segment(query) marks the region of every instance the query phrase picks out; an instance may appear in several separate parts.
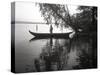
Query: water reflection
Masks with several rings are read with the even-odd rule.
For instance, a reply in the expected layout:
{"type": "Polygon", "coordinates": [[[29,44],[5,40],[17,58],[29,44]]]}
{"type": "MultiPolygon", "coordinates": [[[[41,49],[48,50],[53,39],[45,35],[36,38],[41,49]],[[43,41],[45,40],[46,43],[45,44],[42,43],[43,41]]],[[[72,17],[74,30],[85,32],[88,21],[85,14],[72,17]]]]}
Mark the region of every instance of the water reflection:
{"type": "MultiPolygon", "coordinates": [[[[97,64],[96,66],[96,59],[97,61],[96,57],[97,53],[96,55],[96,46],[94,49],[94,44],[95,42],[93,41],[94,39],[87,37],[83,37],[70,39],[60,38],[62,39],[58,38],[60,39],[56,38],[56,39],[51,37],[51,38],[46,39],[45,37],[45,40],[47,40],[44,46],[42,46],[41,50],[42,50],[40,54],[39,53],[39,57],[34,59],[32,71],[38,72],[45,71],[49,71],[64,70],[82,69],[92,68],[96,68],[97,64]]],[[[38,40],[42,40],[42,37],[41,39],[37,38],[38,39],[34,38],[29,41],[31,41],[30,43],[35,41],[38,40]]]]}
{"type": "Polygon", "coordinates": [[[28,30],[28,28],[27,25],[23,24],[16,24],[15,27],[15,59],[15,70],[17,73],[21,72],[37,72],[46,71],[63,70],[68,70],[81,69],[92,68],[96,68],[97,66],[97,41],[96,36],[93,36],[89,37],[85,36],[81,37],[81,35],[78,37],[70,39],[65,37],[65,38],[47,38],[37,37],[33,38],[33,35],[32,35],[27,31],[31,28],[33,28],[33,25],[28,25],[30,26],[28,30]]]}

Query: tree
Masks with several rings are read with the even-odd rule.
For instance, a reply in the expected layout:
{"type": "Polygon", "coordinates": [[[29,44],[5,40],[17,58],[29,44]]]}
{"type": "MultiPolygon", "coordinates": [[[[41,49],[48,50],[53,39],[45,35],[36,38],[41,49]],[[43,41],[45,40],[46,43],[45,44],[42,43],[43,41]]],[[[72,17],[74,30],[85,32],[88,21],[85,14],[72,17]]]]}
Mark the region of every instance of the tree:
{"type": "Polygon", "coordinates": [[[71,20],[69,13],[67,6],[67,5],[53,4],[44,4],[46,3],[42,4],[40,2],[39,7],[40,5],[40,10],[43,16],[45,21],[49,24],[54,23],[56,26],[61,25],[67,27],[71,27],[74,31],[75,29],[72,24],[70,18],[71,20]]]}
{"type": "Polygon", "coordinates": [[[70,27],[76,32],[78,32],[80,28],[83,32],[87,32],[96,31],[97,27],[97,9],[96,7],[88,6],[79,6],[77,10],[81,11],[80,12],[75,14],[71,16],[69,12],[68,7],[67,5],[53,4],[49,4],[43,3],[41,4],[41,3],[39,4],[41,13],[44,18],[44,19],[47,23],[48,24],[54,23],[56,26],[61,25],[63,28],[63,26],[66,27],[70,27]]]}
{"type": "Polygon", "coordinates": [[[81,11],[80,12],[80,13],[75,14],[75,17],[73,17],[73,22],[76,28],[79,29],[79,28],[83,30],[83,32],[89,32],[87,33],[94,32],[97,30],[97,8],[96,7],[86,6],[79,6],[77,10],[81,11]]]}

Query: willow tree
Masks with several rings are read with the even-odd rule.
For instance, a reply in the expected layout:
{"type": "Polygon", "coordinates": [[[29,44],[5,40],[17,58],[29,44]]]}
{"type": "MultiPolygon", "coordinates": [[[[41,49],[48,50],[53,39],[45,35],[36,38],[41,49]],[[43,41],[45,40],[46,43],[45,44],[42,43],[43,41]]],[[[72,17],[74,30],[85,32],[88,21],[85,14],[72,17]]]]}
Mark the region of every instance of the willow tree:
{"type": "Polygon", "coordinates": [[[70,15],[68,8],[68,7],[67,5],[53,4],[40,3],[40,5],[39,3],[41,13],[44,18],[44,19],[48,24],[55,23],[56,26],[60,25],[61,26],[70,27],[76,32],[78,32],[80,28],[81,30],[82,28],[82,31],[90,32],[91,31],[95,31],[97,27],[97,9],[96,7],[86,6],[79,6],[77,10],[81,11],[80,12],[73,15],[70,15]]]}
{"type": "Polygon", "coordinates": [[[40,5],[39,3],[41,13],[44,18],[44,19],[47,23],[48,24],[52,24],[53,23],[57,26],[59,26],[59,24],[62,28],[64,26],[65,27],[71,27],[75,32],[75,29],[72,22],[71,21],[70,15],[67,5],[53,4],[40,3],[40,5]]]}

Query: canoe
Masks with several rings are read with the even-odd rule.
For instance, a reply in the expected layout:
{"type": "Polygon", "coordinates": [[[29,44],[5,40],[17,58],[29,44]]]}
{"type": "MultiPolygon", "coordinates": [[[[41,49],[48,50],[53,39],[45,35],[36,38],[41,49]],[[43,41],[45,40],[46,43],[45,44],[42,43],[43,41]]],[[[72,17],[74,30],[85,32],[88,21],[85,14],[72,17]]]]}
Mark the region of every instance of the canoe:
{"type": "Polygon", "coordinates": [[[73,32],[65,33],[51,33],[53,34],[47,33],[39,33],[31,32],[29,29],[29,33],[35,36],[36,37],[40,37],[38,38],[45,37],[55,37],[55,38],[59,37],[60,38],[69,37],[69,33],[70,34],[73,32]]]}

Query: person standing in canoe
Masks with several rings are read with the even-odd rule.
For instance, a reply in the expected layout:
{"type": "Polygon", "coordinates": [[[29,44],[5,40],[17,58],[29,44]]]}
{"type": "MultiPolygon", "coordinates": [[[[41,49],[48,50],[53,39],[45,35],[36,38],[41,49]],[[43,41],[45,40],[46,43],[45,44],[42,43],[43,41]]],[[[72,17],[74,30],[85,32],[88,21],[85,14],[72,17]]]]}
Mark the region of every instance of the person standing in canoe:
{"type": "Polygon", "coordinates": [[[50,34],[52,34],[53,30],[53,28],[51,24],[50,26],[50,34]]]}
{"type": "Polygon", "coordinates": [[[36,33],[38,30],[38,25],[36,25],[36,33]]]}

